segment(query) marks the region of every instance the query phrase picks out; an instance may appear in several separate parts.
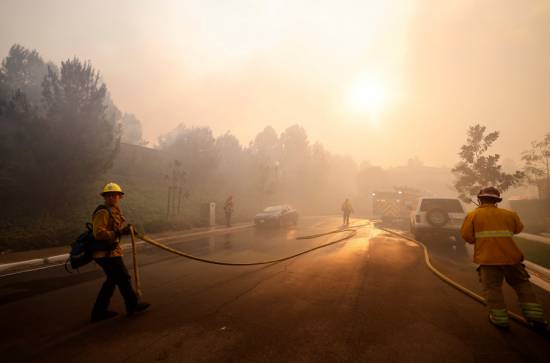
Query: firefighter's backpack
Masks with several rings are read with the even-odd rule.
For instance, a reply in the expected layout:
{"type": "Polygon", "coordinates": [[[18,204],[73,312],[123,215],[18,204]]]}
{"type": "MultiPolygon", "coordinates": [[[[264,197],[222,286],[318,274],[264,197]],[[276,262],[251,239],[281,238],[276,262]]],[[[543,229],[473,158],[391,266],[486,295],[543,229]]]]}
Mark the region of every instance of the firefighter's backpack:
{"type": "MultiPolygon", "coordinates": [[[[110,243],[106,241],[99,241],[94,238],[93,233],[93,227],[91,223],[86,223],[86,231],[80,234],[72,244],[68,259],[65,265],[65,269],[69,271],[66,265],[70,265],[71,269],[77,269],[93,261],[93,251],[109,251],[114,249],[118,245],[115,243],[110,243]]],[[[104,209],[108,211],[111,218],[112,218],[112,214],[111,209],[104,205],[100,205],[95,210],[93,214],[94,215],[100,210],[104,209]]]]}

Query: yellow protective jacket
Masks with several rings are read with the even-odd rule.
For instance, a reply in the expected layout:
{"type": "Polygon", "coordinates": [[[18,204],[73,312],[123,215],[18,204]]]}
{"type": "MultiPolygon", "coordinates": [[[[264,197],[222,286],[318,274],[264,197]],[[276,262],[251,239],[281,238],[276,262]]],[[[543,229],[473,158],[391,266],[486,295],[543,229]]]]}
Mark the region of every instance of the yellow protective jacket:
{"type": "Polygon", "coordinates": [[[108,241],[117,244],[115,248],[111,251],[96,251],[92,254],[94,258],[112,257],[119,257],[123,255],[122,251],[115,234],[115,230],[122,230],[124,225],[125,219],[120,208],[116,206],[111,208],[111,212],[112,218],[109,214],[109,211],[105,209],[98,210],[93,216],[93,235],[96,240],[108,241]]]}
{"type": "Polygon", "coordinates": [[[484,204],[474,210],[467,215],[461,228],[461,235],[468,243],[475,244],[474,251],[474,262],[481,265],[514,265],[522,262],[524,258],[523,254],[513,240],[513,235],[521,232],[524,226],[515,212],[500,208],[495,205],[484,204]]]}
{"type": "Polygon", "coordinates": [[[351,203],[349,201],[345,201],[342,205],[341,209],[343,213],[349,214],[353,212],[353,209],[351,203]]]}

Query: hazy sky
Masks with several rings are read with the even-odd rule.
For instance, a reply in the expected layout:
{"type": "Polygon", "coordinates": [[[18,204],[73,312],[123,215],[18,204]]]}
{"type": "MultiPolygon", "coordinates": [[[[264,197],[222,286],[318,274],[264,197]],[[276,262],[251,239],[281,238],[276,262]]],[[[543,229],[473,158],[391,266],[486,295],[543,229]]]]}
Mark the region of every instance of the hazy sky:
{"type": "Polygon", "coordinates": [[[550,0],[378,1],[273,0],[121,1],[0,0],[0,53],[4,58],[13,42],[36,49],[47,59],[57,62],[75,56],[89,60],[100,70],[116,104],[124,111],[133,113],[144,122],[145,137],[153,141],[182,122],[188,125],[209,125],[217,135],[229,130],[246,144],[267,124],[279,131],[297,122],[306,128],[312,141],[320,141],[333,151],[387,166],[402,164],[415,155],[429,165],[454,165],[468,125],[479,122],[502,131],[496,149],[505,158],[517,159],[531,141],[550,131],[550,0]]]}

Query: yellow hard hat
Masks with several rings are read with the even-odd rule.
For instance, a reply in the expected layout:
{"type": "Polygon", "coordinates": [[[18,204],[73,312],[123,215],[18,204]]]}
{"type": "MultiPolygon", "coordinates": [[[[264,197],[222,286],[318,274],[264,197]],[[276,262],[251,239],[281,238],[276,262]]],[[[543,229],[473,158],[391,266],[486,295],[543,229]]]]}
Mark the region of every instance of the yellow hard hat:
{"type": "Polygon", "coordinates": [[[99,194],[102,195],[102,196],[107,193],[119,193],[122,195],[124,195],[124,193],[119,185],[113,182],[109,182],[111,183],[107,183],[104,187],[102,193],[99,194]]]}

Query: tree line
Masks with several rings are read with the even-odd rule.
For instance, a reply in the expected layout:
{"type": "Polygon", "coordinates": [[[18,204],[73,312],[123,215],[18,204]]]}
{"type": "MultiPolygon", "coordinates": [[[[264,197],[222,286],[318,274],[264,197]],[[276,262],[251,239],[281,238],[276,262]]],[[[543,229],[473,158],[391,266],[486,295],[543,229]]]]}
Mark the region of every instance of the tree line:
{"type": "MultiPolygon", "coordinates": [[[[15,44],[3,60],[0,69],[0,151],[3,156],[0,162],[0,198],[3,204],[13,206],[0,212],[9,216],[67,215],[79,208],[84,195],[97,195],[97,181],[110,170],[122,143],[146,145],[141,133],[141,121],[132,114],[121,112],[114,103],[100,73],[88,62],[75,57],[56,64],[44,60],[38,52],[15,44]]],[[[332,154],[319,143],[311,143],[304,128],[298,125],[290,126],[279,134],[270,126],[262,130],[249,145],[242,145],[231,132],[215,137],[209,127],[188,127],[181,125],[160,137],[157,148],[171,155],[184,171],[187,194],[205,199],[233,194],[241,196],[256,207],[264,204],[294,201],[314,208],[331,206],[328,210],[337,211],[340,200],[354,192],[358,165],[349,157],[332,154]]]]}
{"type": "Polygon", "coordinates": [[[306,130],[298,125],[292,125],[279,134],[270,126],[265,127],[248,145],[243,146],[230,131],[215,138],[211,129],[207,127],[188,127],[181,125],[159,139],[159,149],[174,156],[185,172],[185,187],[191,196],[199,195],[214,200],[221,200],[230,195],[235,196],[237,203],[250,205],[248,207],[259,208],[269,204],[292,203],[309,212],[336,212],[342,198],[354,193],[358,166],[353,159],[330,153],[321,143],[310,143],[306,130]]]}
{"type": "MultiPolygon", "coordinates": [[[[0,151],[3,156],[0,160],[0,197],[2,204],[11,206],[0,213],[14,215],[20,213],[35,215],[69,213],[80,207],[81,195],[97,195],[97,181],[109,170],[122,142],[140,145],[148,144],[142,137],[141,122],[134,114],[122,112],[114,103],[100,74],[89,62],[74,58],[55,64],[44,60],[38,52],[16,44],[12,47],[0,66],[0,151]]],[[[364,162],[360,164],[350,157],[331,153],[320,143],[310,141],[304,128],[295,124],[278,133],[270,126],[264,127],[248,145],[243,145],[230,131],[216,137],[209,127],[189,127],[182,124],[159,138],[157,148],[171,155],[183,172],[181,181],[185,188],[185,195],[197,199],[221,199],[229,195],[240,196],[243,202],[255,208],[273,203],[290,202],[310,213],[335,213],[344,198],[364,194],[376,188],[389,189],[387,170],[364,162]]],[[[498,132],[488,132],[483,125],[474,125],[467,131],[467,140],[460,152],[460,161],[452,170],[456,177],[454,187],[463,201],[469,201],[483,185],[495,185],[503,190],[528,182],[536,184],[543,190],[550,179],[550,133],[523,154],[524,168],[512,173],[503,172],[499,154],[490,154],[489,150],[498,137],[498,132]]],[[[407,180],[401,180],[401,188],[407,188],[407,180]]],[[[411,170],[417,165],[412,161],[411,170]]]]}
{"type": "MultiPolygon", "coordinates": [[[[90,62],[74,58],[65,60],[59,65],[45,61],[36,50],[30,50],[16,44],[10,48],[9,53],[3,60],[0,69],[0,151],[2,155],[0,166],[0,197],[4,205],[11,205],[9,213],[54,214],[60,211],[69,211],[77,204],[82,194],[88,192],[93,182],[112,165],[112,161],[118,150],[122,132],[125,128],[125,123],[130,123],[130,132],[137,121],[132,114],[124,114],[114,105],[99,72],[93,68],[90,62]]],[[[139,144],[142,134],[129,133],[139,144]]]]}

